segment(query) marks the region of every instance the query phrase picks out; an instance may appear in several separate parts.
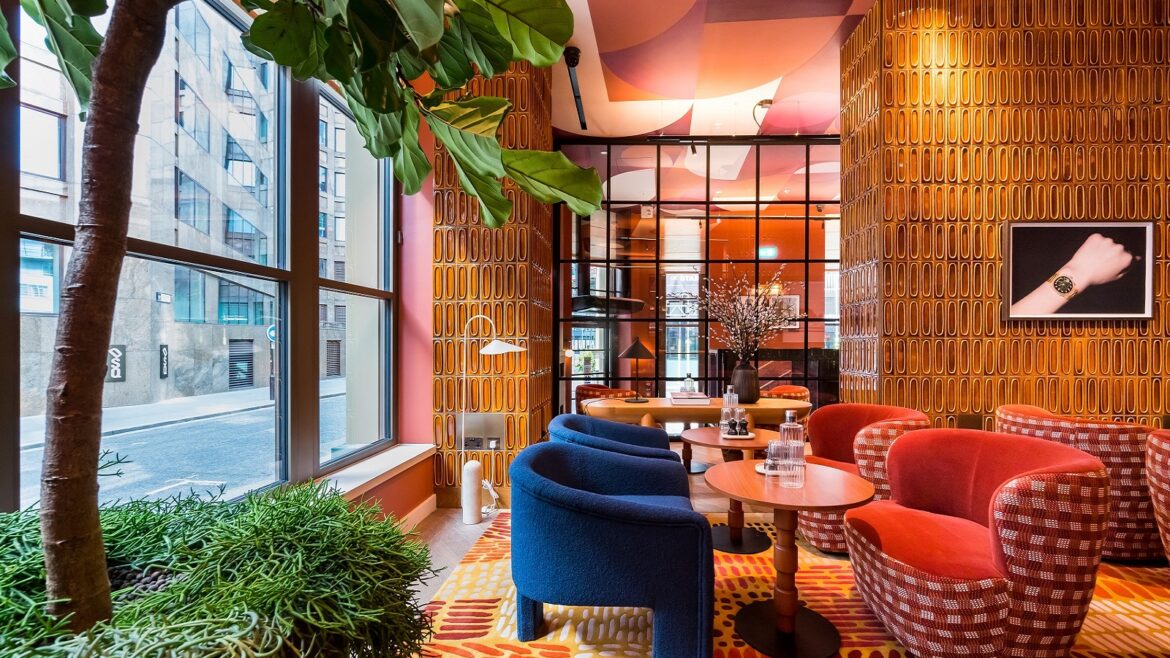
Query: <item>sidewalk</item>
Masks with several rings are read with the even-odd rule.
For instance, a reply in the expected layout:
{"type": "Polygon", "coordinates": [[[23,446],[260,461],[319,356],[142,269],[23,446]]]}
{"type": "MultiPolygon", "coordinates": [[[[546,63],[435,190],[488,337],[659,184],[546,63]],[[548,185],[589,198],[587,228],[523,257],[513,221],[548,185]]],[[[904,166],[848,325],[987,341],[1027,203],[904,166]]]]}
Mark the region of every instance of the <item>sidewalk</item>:
{"type": "MultiPolygon", "coordinates": [[[[171,399],[155,403],[109,408],[104,410],[102,423],[103,437],[134,431],[270,407],[274,404],[269,398],[269,389],[264,387],[171,399]]],[[[43,444],[45,428],[45,415],[21,417],[21,449],[34,448],[43,444]]],[[[322,398],[344,395],[346,391],[346,378],[334,378],[320,381],[320,394],[322,398]]]]}

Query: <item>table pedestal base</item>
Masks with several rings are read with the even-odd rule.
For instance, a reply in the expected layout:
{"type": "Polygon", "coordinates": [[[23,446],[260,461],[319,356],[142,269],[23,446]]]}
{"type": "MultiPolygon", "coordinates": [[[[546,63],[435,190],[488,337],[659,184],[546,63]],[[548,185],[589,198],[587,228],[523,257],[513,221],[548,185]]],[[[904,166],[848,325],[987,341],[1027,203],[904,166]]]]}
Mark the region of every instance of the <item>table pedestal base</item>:
{"type": "Polygon", "coordinates": [[[771,539],[766,533],[750,528],[742,528],[742,538],[739,542],[733,539],[733,529],[727,526],[720,525],[711,527],[713,548],[726,553],[739,554],[755,554],[769,549],[772,545],[771,539]]]}
{"type": "Polygon", "coordinates": [[[795,619],[795,633],[783,634],[776,630],[777,618],[773,600],[763,600],[746,605],[736,615],[734,623],[735,632],[751,647],[767,656],[790,658],[829,658],[839,651],[841,644],[839,632],[828,619],[804,606],[799,607],[795,619]]]}

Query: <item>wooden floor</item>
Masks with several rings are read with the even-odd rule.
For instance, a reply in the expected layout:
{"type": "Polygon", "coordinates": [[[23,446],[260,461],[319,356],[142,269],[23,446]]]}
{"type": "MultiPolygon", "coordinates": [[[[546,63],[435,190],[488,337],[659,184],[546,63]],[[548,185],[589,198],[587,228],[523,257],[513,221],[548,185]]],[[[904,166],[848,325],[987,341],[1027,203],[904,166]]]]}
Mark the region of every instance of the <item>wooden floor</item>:
{"type": "MultiPolygon", "coordinates": [[[[418,600],[422,602],[430,601],[449,574],[488,526],[488,522],[475,525],[463,525],[459,509],[439,509],[424,520],[415,530],[430,548],[434,567],[440,574],[420,589],[418,600]]],[[[690,475],[692,503],[696,510],[705,513],[726,511],[728,503],[726,498],[712,491],[706,484],[702,475],[690,475]]],[[[693,457],[695,461],[712,464],[723,462],[720,451],[715,449],[695,447],[693,457]]],[[[754,508],[745,505],[745,511],[768,512],[767,508],[754,508]]],[[[674,450],[679,451],[677,443],[674,450]]]]}

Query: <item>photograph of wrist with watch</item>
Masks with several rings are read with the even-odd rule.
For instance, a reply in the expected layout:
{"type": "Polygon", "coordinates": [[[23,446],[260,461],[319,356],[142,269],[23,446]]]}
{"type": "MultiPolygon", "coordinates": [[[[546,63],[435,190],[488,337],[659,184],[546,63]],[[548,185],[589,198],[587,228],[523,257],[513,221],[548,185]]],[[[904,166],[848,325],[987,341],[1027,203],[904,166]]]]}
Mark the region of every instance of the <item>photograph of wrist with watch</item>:
{"type": "Polygon", "coordinates": [[[1153,222],[1014,222],[1007,225],[1007,247],[1005,251],[1005,297],[1011,302],[1005,305],[1005,319],[1128,319],[1152,317],[1153,222]]]}

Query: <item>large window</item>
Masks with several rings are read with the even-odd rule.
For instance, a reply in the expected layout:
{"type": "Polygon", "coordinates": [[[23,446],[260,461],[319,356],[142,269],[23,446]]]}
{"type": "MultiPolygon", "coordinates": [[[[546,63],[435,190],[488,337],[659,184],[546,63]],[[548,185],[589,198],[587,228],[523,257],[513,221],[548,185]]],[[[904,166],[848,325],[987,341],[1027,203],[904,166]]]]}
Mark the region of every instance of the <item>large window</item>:
{"type": "Polygon", "coordinates": [[[598,168],[606,187],[603,207],[591,216],[576,216],[562,206],[559,227],[557,328],[566,367],[558,370],[558,395],[564,410],[572,409],[575,386],[585,382],[632,388],[635,378],[631,363],[616,358],[637,337],[652,349],[658,358],[642,366],[643,394],[661,394],[678,389],[689,374],[711,395],[718,395],[735,364],[732,354],[719,340],[719,326],[689,301],[714,280],[756,287],[780,276],[792,303],[804,316],[761,349],[756,361],[763,389],[788,382],[808,386],[818,404],[836,401],[838,394],[839,257],[840,215],[839,147],[836,138],[801,138],[696,140],[694,145],[631,140],[608,144],[564,144],[562,150],[577,163],[598,168]]]}
{"type": "MultiPolygon", "coordinates": [[[[102,478],[100,498],[158,497],[224,487],[229,497],[291,478],[315,477],[388,445],[392,436],[390,332],[393,303],[387,167],[367,153],[342,101],[326,90],[320,106],[293,105],[288,74],[244,50],[239,40],[250,19],[235,3],[219,0],[188,0],[176,8],[162,55],[147,84],[133,170],[133,201],[129,230],[132,251],[122,269],[109,354],[112,366],[104,391],[103,446],[127,460],[121,477],[102,478]],[[335,193],[321,197],[319,234],[290,228],[288,218],[319,204],[315,189],[307,196],[285,185],[288,170],[311,171],[312,162],[289,161],[299,139],[284,122],[322,125],[327,147],[321,180],[334,182],[335,193]],[[319,367],[297,370],[291,366],[289,337],[318,334],[319,367]],[[293,262],[289,245],[307,239],[321,247],[316,263],[306,250],[293,262]],[[324,314],[293,315],[297,304],[318,304],[324,314]],[[319,396],[320,406],[311,413],[292,399],[319,396]],[[320,275],[303,284],[295,273],[315,270],[320,275]]],[[[19,241],[0,246],[19,251],[19,325],[0,329],[20,339],[19,418],[0,417],[0,441],[20,441],[20,464],[0,463],[0,511],[36,502],[45,428],[45,389],[52,359],[61,287],[77,217],[83,125],[75,101],[44,42],[44,31],[26,18],[21,20],[21,116],[19,181],[0,181],[0,189],[20,190],[20,217],[0,217],[19,226],[19,241]],[[15,500],[6,484],[19,483],[15,500]]]]}

